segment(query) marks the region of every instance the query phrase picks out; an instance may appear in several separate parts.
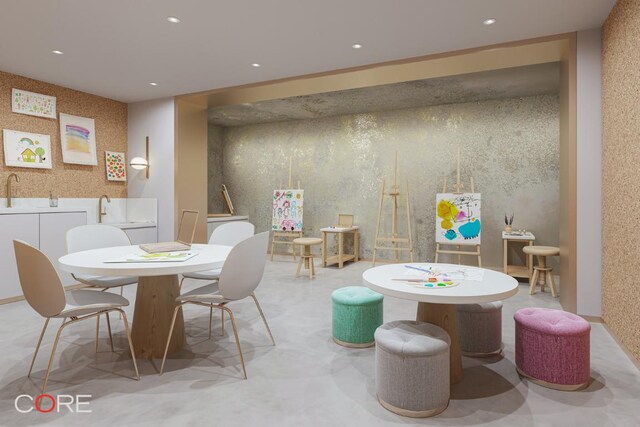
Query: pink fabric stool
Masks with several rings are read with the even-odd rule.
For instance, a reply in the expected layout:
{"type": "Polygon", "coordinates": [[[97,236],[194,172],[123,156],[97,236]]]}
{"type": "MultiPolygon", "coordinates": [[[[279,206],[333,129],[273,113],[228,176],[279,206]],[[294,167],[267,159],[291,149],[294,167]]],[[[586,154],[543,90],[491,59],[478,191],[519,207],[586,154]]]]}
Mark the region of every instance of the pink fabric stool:
{"type": "Polygon", "coordinates": [[[550,388],[569,391],[582,389],[588,385],[590,377],[590,324],[585,320],[577,315],[559,310],[540,308],[525,308],[517,311],[514,316],[516,331],[515,337],[516,343],[516,365],[519,374],[540,385],[550,388]]]}

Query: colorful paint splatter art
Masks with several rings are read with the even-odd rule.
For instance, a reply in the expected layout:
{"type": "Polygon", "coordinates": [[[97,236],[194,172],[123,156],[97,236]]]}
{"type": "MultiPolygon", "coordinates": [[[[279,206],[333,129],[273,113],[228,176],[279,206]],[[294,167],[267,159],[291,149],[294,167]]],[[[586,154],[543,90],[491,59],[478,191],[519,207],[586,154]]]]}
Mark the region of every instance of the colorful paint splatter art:
{"type": "Polygon", "coordinates": [[[4,129],[3,132],[3,137],[5,164],[9,166],[33,168],[51,169],[52,165],[50,139],[50,135],[42,135],[4,129]]]}
{"type": "Polygon", "coordinates": [[[446,244],[480,244],[481,240],[481,197],[480,193],[464,193],[460,194],[440,193],[436,197],[436,242],[446,244]]]}
{"type": "Polygon", "coordinates": [[[287,231],[302,231],[303,223],[303,190],[288,189],[282,190],[274,190],[272,208],[273,208],[272,225],[272,230],[287,231]]]}
{"type": "Polygon", "coordinates": [[[126,181],[126,170],[125,153],[119,152],[115,152],[105,151],[105,160],[107,179],[110,181],[126,181]]]}
{"type": "Polygon", "coordinates": [[[17,113],[56,119],[56,98],[54,97],[26,91],[14,88],[12,91],[12,112],[17,113]]]}
{"type": "Polygon", "coordinates": [[[60,113],[60,127],[63,161],[67,163],[89,165],[97,165],[96,145],[95,134],[95,123],[93,119],[69,115],[60,113]]]}

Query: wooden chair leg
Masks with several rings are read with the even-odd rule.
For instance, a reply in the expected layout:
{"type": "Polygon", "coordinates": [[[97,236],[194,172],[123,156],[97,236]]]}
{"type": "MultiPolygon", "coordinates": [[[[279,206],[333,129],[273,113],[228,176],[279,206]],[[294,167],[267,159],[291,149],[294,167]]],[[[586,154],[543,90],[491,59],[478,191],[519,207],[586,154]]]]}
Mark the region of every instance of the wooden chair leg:
{"type": "Polygon", "coordinates": [[[247,376],[245,364],[241,347],[238,335],[234,317],[232,311],[226,307],[222,305],[222,309],[226,311],[229,315],[234,333],[235,339],[239,353],[240,358],[244,374],[244,378],[246,381],[247,377],[247,376]]]}
{"type": "Polygon", "coordinates": [[[301,269],[304,261],[304,258],[301,256],[299,261],[297,270],[296,275],[297,278],[300,274],[301,269]]]}
{"type": "Polygon", "coordinates": [[[255,297],[255,293],[252,293],[251,296],[253,299],[256,305],[268,332],[274,346],[276,346],[275,341],[265,316],[258,301],[256,295],[255,297]]]}
{"type": "Polygon", "coordinates": [[[539,272],[539,270],[535,269],[534,270],[533,275],[530,281],[530,295],[533,295],[535,292],[535,286],[536,288],[539,272]]]}
{"type": "Polygon", "coordinates": [[[63,322],[59,328],[54,341],[48,364],[41,392],[41,394],[44,394],[50,373],[55,353],[59,340],[61,333],[64,327],[69,323],[63,322]]]}
{"type": "MultiPolygon", "coordinates": [[[[123,319],[125,330],[130,348],[130,352],[136,375],[136,379],[140,381],[140,377],[136,359],[129,326],[128,321],[126,314],[124,310],[118,309],[123,319]]],[[[174,319],[175,321],[175,316],[174,319]]]]}
{"type": "Polygon", "coordinates": [[[554,279],[552,270],[549,270],[548,273],[548,282],[551,289],[552,295],[554,298],[557,297],[557,292],[554,279]]]}
{"type": "Polygon", "coordinates": [[[108,331],[111,349],[112,352],[114,352],[113,340],[112,335],[110,320],[109,314],[107,311],[105,314],[107,322],[108,331]]]}
{"type": "Polygon", "coordinates": [[[209,338],[210,340],[212,335],[213,311],[213,306],[211,306],[210,309],[209,330],[209,338]]]}
{"type": "Polygon", "coordinates": [[[44,335],[48,325],[50,318],[46,318],[46,320],[41,331],[37,344],[32,360],[28,373],[27,377],[30,377],[34,364],[37,355],[44,335]]]}
{"type": "Polygon", "coordinates": [[[99,352],[98,351],[99,330],[100,326],[99,319],[100,319],[100,315],[96,316],[96,328],[95,347],[95,353],[99,352]]]}
{"type": "Polygon", "coordinates": [[[169,346],[173,332],[177,315],[177,314],[179,310],[182,306],[182,304],[180,304],[175,307],[174,312],[167,339],[167,341],[165,349],[159,375],[162,375],[166,358],[168,351],[169,346]]]}

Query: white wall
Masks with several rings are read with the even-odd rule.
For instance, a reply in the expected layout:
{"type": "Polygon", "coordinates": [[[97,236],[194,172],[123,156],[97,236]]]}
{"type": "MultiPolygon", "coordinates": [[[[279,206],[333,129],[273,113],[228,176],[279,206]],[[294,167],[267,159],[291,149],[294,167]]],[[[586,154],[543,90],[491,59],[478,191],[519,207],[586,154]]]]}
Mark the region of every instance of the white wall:
{"type": "Polygon", "coordinates": [[[602,99],[601,94],[602,60],[601,28],[577,32],[577,224],[577,313],[583,315],[602,316],[601,290],[602,252],[601,226],[602,216],[602,176],[601,172],[602,164],[602,118],[601,111],[602,99]]]}
{"type": "Polygon", "coordinates": [[[149,135],[150,145],[150,178],[146,179],[144,171],[137,171],[130,168],[128,182],[128,197],[133,198],[156,198],[158,202],[158,241],[173,241],[175,237],[174,225],[175,205],[174,176],[174,136],[175,110],[173,97],[155,100],[128,104],[128,158],[145,157],[145,138],[149,135]]]}

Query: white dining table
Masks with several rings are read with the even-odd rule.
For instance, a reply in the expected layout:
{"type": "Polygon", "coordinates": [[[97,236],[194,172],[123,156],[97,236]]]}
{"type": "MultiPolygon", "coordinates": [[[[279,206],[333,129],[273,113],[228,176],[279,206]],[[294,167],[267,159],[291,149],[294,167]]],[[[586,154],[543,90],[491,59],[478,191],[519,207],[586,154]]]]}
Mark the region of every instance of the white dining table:
{"type": "Polygon", "coordinates": [[[450,354],[450,375],[452,384],[460,382],[463,376],[462,363],[457,325],[456,304],[472,304],[504,300],[518,293],[518,283],[516,279],[503,273],[483,268],[439,263],[411,263],[409,264],[389,264],[368,269],[363,274],[362,278],[365,285],[371,289],[382,294],[403,299],[417,301],[418,305],[416,320],[430,323],[440,326],[448,332],[451,339],[450,354]],[[463,277],[469,277],[454,280],[455,286],[442,288],[434,287],[430,288],[419,282],[406,282],[396,279],[423,279],[428,276],[421,271],[409,268],[407,266],[417,267],[424,270],[457,271],[469,271],[463,277]]]}
{"type": "MultiPolygon", "coordinates": [[[[60,269],[73,274],[100,276],[138,276],[138,281],[132,328],[132,339],[136,357],[147,358],[162,357],[164,351],[174,309],[177,305],[176,300],[180,292],[178,274],[188,273],[221,268],[232,247],[220,245],[193,244],[191,249],[196,255],[184,261],[170,262],[109,262],[116,260],[123,260],[135,254],[146,254],[137,246],[125,246],[96,249],[68,254],[59,259],[60,269]]],[[[183,317],[181,310],[177,317],[169,349],[170,353],[180,350],[184,344],[185,338],[183,317]]]]}

